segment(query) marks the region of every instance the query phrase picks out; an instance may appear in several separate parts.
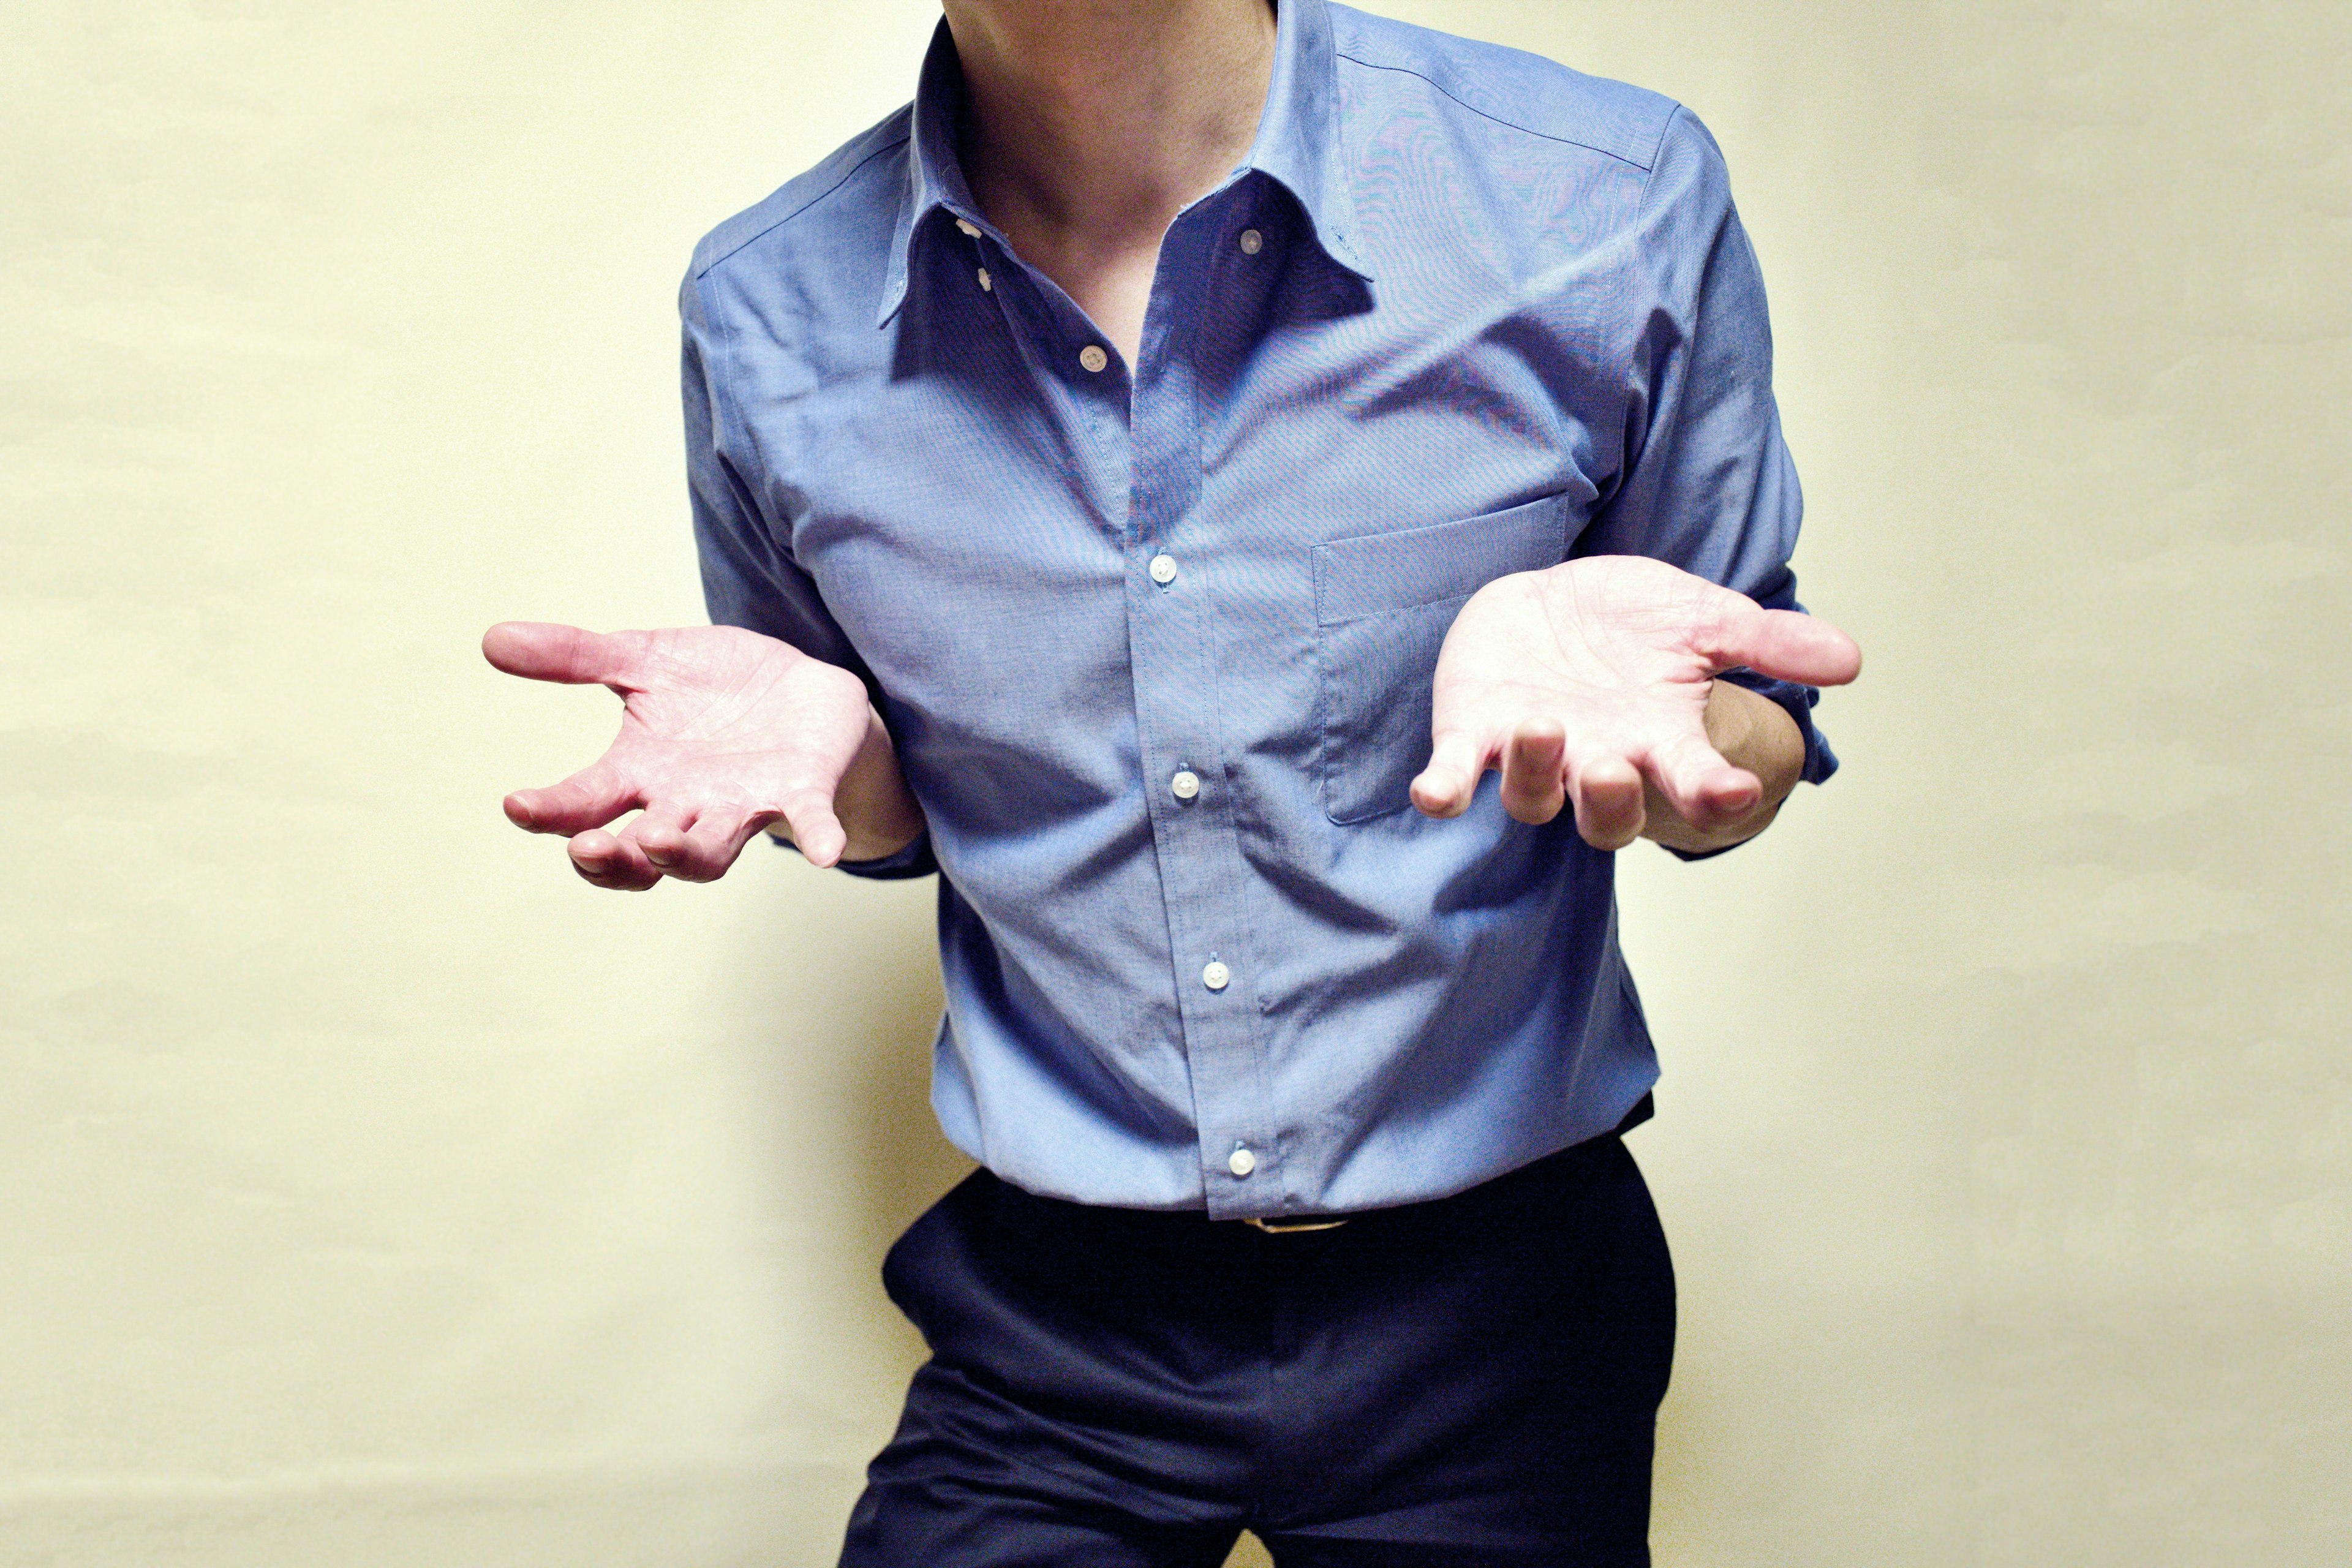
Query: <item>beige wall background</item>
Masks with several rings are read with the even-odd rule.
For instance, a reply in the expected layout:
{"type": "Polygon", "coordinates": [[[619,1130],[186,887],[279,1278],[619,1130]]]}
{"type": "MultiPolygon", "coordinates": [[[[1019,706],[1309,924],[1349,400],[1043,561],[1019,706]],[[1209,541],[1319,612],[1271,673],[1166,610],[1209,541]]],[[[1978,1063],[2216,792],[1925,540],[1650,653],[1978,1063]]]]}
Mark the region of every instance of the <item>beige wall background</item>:
{"type": "MultiPolygon", "coordinates": [[[[822,1564],[919,1350],[875,1281],[887,1241],[960,1172],[927,1112],[929,888],[854,884],[768,853],[716,887],[602,895],[499,816],[500,793],[568,772],[607,738],[610,699],[503,681],[474,652],[483,626],[513,616],[635,626],[699,619],[678,456],[673,293],[693,238],[904,100],[933,13],[768,0],[300,5],[280,0],[17,0],[0,15],[0,1564],[201,1568],[822,1564]]],[[[2347,1071],[2347,459],[2352,441],[2352,7],[2305,3],[1389,0],[1400,15],[1650,84],[1694,105],[1723,141],[1777,307],[1782,405],[1811,495],[1804,591],[1869,648],[1866,680],[1823,709],[1849,767],[1755,847],[1703,867],[1625,856],[1626,930],[1667,1062],[1659,1120],[1635,1139],[1678,1249],[1685,1331],[1662,1440],[1656,1537],[1664,1565],[2330,1565],[2352,1562],[2352,1077],[2347,1071]]]]}

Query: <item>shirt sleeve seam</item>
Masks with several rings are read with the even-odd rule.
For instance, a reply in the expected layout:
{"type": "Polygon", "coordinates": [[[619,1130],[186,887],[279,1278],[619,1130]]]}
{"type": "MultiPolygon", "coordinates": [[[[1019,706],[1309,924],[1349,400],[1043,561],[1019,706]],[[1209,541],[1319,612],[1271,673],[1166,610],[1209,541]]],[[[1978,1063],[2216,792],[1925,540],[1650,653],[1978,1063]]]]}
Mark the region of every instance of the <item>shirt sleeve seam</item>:
{"type": "MultiPolygon", "coordinates": [[[[749,451],[748,428],[742,422],[732,393],[732,361],[734,354],[734,335],[731,319],[714,310],[698,274],[694,281],[704,316],[717,331],[717,363],[709,369],[719,427],[714,433],[714,458],[741,472],[743,468],[726,455],[730,445],[749,451]],[[740,442],[733,439],[739,433],[746,438],[740,442]]],[[[772,546],[789,560],[790,554],[771,525],[761,500],[762,486],[751,482],[759,476],[746,473],[743,489],[755,511],[751,521],[767,535],[772,546]]]]}
{"type": "MultiPolygon", "coordinates": [[[[1664,142],[1676,122],[1689,113],[1685,106],[1676,102],[1661,128],[1650,164],[1643,168],[1644,176],[1623,257],[1628,271],[1643,276],[1629,279],[1629,285],[1616,291],[1622,303],[1613,385],[1623,389],[1631,384],[1633,361],[1643,337],[1640,318],[1654,302],[1654,290],[1633,284],[1646,282],[1647,257],[1643,243],[1644,221],[1649,216],[1660,165],[1664,163],[1664,142]]],[[[1622,462],[1618,479],[1621,484],[1631,469],[1631,460],[1626,458],[1630,422],[1624,399],[1618,399],[1615,446],[1622,462]]],[[[1604,500],[1596,510],[1596,514],[1609,503],[1604,500]]]]}

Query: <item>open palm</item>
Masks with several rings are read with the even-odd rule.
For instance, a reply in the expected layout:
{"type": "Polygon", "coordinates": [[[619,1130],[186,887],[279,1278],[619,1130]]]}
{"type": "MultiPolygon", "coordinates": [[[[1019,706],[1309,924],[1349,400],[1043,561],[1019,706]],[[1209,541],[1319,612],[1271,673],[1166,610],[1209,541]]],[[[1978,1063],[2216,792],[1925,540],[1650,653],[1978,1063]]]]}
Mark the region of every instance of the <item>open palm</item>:
{"type": "Polygon", "coordinates": [[[1843,684],[1859,673],[1859,649],[1836,627],[1799,613],[1762,609],[1752,600],[1661,562],[1634,556],[1595,556],[1495,580],[1464,605],[1444,641],[1433,679],[1433,759],[1412,785],[1414,803],[1429,816],[1452,816],[1465,809],[1485,770],[1501,768],[1503,804],[1520,821],[1546,822],[1572,802],[1580,836],[1601,849],[1621,847],[1641,831],[1645,780],[1687,821],[1703,826],[1731,820],[1756,807],[1762,789],[1757,776],[1727,762],[1708,742],[1704,720],[1713,676],[1735,667],[1810,684],[1843,684]]]}
{"type": "Polygon", "coordinates": [[[665,876],[702,882],[722,876],[754,833],[782,818],[810,861],[831,866],[846,847],[846,834],[834,813],[835,790],[867,736],[871,715],[866,691],[856,676],[757,633],[722,626],[600,635],[567,626],[509,622],[493,627],[484,638],[484,655],[499,669],[533,679],[606,685],[623,698],[622,729],[601,760],[551,787],[517,792],[504,801],[509,819],[531,831],[572,835],[571,858],[585,878],[604,887],[647,888],[665,876]],[[615,834],[605,825],[640,806],[643,814],[615,834]]]}

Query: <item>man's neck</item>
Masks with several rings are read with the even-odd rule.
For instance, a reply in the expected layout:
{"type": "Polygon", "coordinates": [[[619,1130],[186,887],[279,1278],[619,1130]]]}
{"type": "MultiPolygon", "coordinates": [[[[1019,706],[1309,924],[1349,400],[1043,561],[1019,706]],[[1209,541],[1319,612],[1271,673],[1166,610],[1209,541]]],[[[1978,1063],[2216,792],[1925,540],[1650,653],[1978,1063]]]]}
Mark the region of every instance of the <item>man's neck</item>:
{"type": "Polygon", "coordinates": [[[1178,211],[1221,183],[1249,149],[1264,105],[1274,62],[1276,26],[1267,0],[944,0],[973,110],[963,156],[974,197],[1024,258],[1054,279],[1107,330],[1132,364],[1160,237],[1178,211]]]}

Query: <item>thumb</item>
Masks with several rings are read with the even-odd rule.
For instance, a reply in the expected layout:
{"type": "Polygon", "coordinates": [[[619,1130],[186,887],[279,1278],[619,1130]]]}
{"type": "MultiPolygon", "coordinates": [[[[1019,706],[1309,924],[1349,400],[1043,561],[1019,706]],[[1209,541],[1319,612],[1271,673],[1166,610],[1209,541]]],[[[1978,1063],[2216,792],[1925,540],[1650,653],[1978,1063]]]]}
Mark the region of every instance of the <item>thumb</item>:
{"type": "Polygon", "coordinates": [[[564,683],[613,685],[624,680],[635,667],[645,641],[645,633],[599,634],[571,626],[552,623],[507,622],[492,626],[484,636],[482,648],[486,659],[499,670],[523,678],[564,683]]]}
{"type": "Polygon", "coordinates": [[[1717,622],[1694,639],[1696,650],[1719,670],[1745,667],[1769,677],[1817,686],[1836,686],[1853,682],[1860,673],[1863,654],[1853,639],[1833,625],[1804,613],[1764,609],[1727,592],[1725,611],[1717,622]]]}

